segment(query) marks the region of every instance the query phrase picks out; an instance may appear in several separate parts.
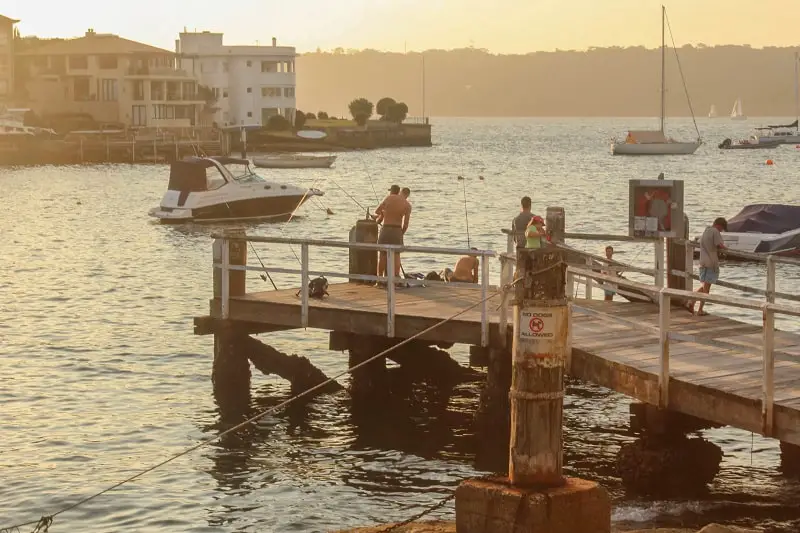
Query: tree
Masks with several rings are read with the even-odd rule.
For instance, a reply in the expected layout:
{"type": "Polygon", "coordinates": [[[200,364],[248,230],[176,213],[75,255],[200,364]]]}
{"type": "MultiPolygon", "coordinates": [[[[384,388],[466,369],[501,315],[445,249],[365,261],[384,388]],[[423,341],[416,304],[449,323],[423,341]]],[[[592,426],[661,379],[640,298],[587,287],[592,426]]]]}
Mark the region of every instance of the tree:
{"type": "Polygon", "coordinates": [[[348,107],[352,117],[358,122],[357,116],[362,115],[366,116],[364,123],[373,115],[374,104],[365,98],[357,98],[350,102],[348,107]]]}
{"type": "Polygon", "coordinates": [[[329,118],[327,112],[323,111],[319,111],[317,114],[318,119],[321,120],[328,120],[329,118]]]}
{"type": "Polygon", "coordinates": [[[394,122],[399,124],[403,122],[406,118],[408,113],[408,107],[405,103],[401,102],[390,105],[388,109],[384,119],[388,121],[394,122]]]}
{"type": "Polygon", "coordinates": [[[386,120],[386,116],[390,107],[396,104],[396,102],[393,98],[385,97],[380,99],[377,103],[375,110],[377,114],[381,116],[382,120],[386,120]]]}
{"type": "Polygon", "coordinates": [[[354,117],[355,122],[359,125],[362,126],[366,125],[366,124],[369,119],[369,115],[365,113],[357,113],[354,117]]]}
{"type": "Polygon", "coordinates": [[[317,119],[317,116],[313,113],[310,112],[305,114],[306,119],[314,120],[317,119]]]}
{"type": "Polygon", "coordinates": [[[291,123],[284,117],[280,115],[274,115],[269,117],[266,126],[266,130],[277,131],[283,131],[291,129],[291,123]]]}
{"type": "Polygon", "coordinates": [[[298,130],[302,129],[305,124],[307,118],[306,114],[299,110],[296,110],[294,120],[294,129],[298,130]]]}

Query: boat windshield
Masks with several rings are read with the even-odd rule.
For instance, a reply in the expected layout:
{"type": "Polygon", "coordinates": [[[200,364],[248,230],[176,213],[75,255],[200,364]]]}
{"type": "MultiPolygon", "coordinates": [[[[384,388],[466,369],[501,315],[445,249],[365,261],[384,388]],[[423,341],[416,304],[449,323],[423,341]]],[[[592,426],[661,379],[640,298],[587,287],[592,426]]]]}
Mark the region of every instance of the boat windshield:
{"type": "Polygon", "coordinates": [[[228,167],[234,180],[241,183],[258,182],[264,182],[264,179],[253,171],[249,165],[229,164],[228,167]]]}

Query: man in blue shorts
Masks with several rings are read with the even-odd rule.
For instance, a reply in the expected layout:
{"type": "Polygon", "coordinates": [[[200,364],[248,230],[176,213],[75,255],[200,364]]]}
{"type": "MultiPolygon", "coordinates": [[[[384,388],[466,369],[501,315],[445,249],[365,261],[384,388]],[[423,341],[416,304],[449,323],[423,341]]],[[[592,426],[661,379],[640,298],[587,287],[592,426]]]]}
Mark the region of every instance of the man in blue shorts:
{"type": "MultiPolygon", "coordinates": [[[[722,231],[727,231],[727,222],[725,218],[720,217],[715,219],[713,225],[705,229],[699,240],[700,248],[700,258],[699,279],[702,285],[696,292],[709,294],[712,285],[718,281],[719,275],[719,263],[718,250],[726,249],[721,234],[722,231]]],[[[697,316],[704,316],[708,313],[703,312],[704,302],[700,300],[696,313],[697,316]]],[[[690,302],[687,306],[690,311],[694,312],[694,302],[690,302]]]]}

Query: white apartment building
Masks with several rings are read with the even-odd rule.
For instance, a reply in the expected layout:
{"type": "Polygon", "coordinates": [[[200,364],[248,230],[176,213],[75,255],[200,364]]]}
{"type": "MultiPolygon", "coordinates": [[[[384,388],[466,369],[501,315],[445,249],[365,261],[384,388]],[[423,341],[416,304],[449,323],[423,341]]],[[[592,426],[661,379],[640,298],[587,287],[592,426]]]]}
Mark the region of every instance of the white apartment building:
{"type": "Polygon", "coordinates": [[[276,38],[272,38],[272,46],[224,46],[222,33],[184,31],[176,42],[176,50],[183,69],[193,74],[200,83],[213,91],[217,98],[214,108],[214,121],[221,127],[233,128],[247,126],[256,127],[265,125],[271,115],[281,115],[293,122],[296,108],[295,89],[295,64],[296,52],[294,47],[277,46],[276,38]]]}

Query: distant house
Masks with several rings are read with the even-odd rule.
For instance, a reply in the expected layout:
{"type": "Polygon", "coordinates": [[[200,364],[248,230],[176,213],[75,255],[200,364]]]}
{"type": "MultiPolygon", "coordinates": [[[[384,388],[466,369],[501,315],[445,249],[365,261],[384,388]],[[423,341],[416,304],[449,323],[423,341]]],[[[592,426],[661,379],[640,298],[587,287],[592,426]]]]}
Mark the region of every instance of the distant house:
{"type": "Polygon", "coordinates": [[[14,64],[13,60],[14,48],[14,25],[20,21],[0,15],[0,103],[4,102],[9,100],[13,93],[14,87],[14,64]]]}
{"type": "Polygon", "coordinates": [[[221,127],[266,126],[269,116],[280,115],[293,122],[296,110],[295,87],[295,64],[296,52],[294,47],[278,46],[276,39],[272,38],[272,46],[223,46],[223,33],[199,32],[183,32],[175,45],[182,67],[194,74],[204,86],[208,86],[216,97],[213,120],[221,127]]]}
{"type": "Polygon", "coordinates": [[[186,127],[195,125],[207,101],[199,94],[197,80],[189,73],[176,67],[176,55],[172,52],[110,34],[99,34],[90,29],[83,37],[63,40],[40,41],[17,52],[18,77],[25,76],[29,107],[41,116],[63,113],[89,113],[97,122],[118,123],[134,127],[186,127]]]}

